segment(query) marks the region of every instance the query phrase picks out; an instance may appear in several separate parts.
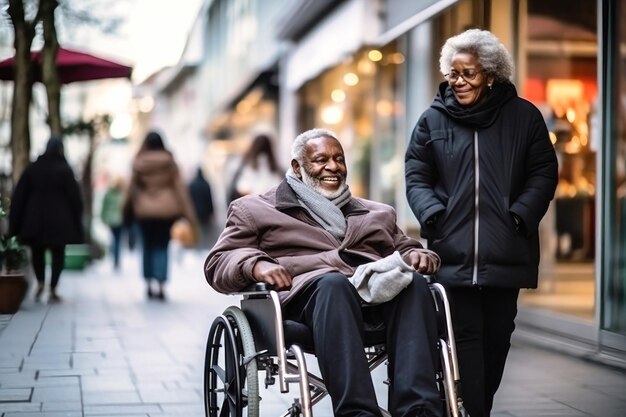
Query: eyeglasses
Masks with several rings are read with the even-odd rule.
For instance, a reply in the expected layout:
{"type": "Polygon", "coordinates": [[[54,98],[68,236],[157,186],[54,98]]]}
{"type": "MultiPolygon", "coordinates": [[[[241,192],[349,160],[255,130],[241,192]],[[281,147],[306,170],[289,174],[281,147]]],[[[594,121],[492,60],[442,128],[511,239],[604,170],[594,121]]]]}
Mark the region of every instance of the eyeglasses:
{"type": "Polygon", "coordinates": [[[464,69],[461,73],[454,71],[444,75],[444,78],[450,82],[455,83],[461,76],[466,82],[472,81],[476,78],[478,74],[482,72],[482,70],[468,69],[464,69]]]}

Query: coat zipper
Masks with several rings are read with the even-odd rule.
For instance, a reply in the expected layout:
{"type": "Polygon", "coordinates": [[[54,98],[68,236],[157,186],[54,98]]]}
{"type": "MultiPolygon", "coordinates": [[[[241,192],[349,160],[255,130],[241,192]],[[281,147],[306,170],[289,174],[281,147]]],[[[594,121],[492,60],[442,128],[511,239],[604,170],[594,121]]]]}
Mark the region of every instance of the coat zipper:
{"type": "Polygon", "coordinates": [[[480,175],[479,164],[478,141],[478,131],[474,131],[474,159],[475,181],[474,187],[475,194],[474,203],[475,207],[474,230],[474,260],[472,276],[472,284],[477,286],[478,276],[478,250],[479,228],[479,191],[480,175]]]}

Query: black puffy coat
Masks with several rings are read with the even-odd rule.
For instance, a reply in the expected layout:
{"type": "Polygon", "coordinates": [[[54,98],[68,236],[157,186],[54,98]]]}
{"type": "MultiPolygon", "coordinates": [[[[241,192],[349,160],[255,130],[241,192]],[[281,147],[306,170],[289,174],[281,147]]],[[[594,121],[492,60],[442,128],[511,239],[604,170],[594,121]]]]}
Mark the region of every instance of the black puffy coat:
{"type": "Polygon", "coordinates": [[[514,288],[533,288],[537,286],[539,255],[538,225],[554,195],[558,180],[558,169],[556,155],[542,115],[534,105],[519,97],[512,83],[496,83],[483,101],[469,108],[460,106],[448,84],[443,82],[431,106],[422,114],[412,134],[405,158],[406,193],[409,205],[422,226],[421,233],[428,242],[428,248],[438,253],[442,260],[442,266],[436,277],[445,284],[455,286],[481,285],[514,288]],[[513,218],[514,213],[523,221],[518,229],[513,218]],[[434,215],[437,220],[431,224],[428,220],[434,215]]]}
{"type": "Polygon", "coordinates": [[[80,188],[69,165],[63,156],[49,152],[40,155],[37,160],[26,167],[15,188],[11,200],[9,230],[10,235],[17,235],[21,243],[29,245],[54,246],[83,242],[83,236],[82,217],[83,205],[80,188]]]}
{"type": "Polygon", "coordinates": [[[205,225],[209,223],[214,211],[211,186],[204,177],[201,169],[198,169],[197,173],[193,180],[188,185],[189,194],[199,222],[205,225]]]}

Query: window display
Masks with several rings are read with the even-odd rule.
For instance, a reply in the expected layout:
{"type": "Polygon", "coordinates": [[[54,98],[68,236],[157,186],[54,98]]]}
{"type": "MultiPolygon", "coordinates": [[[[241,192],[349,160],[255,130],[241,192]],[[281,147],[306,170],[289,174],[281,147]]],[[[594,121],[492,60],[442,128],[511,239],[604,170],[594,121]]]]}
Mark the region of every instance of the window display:
{"type": "Polygon", "coordinates": [[[540,285],[537,290],[524,291],[520,298],[525,305],[555,311],[585,319],[594,319],[595,283],[596,212],[597,153],[601,145],[597,109],[598,105],[597,68],[598,45],[595,1],[555,1],[527,0],[527,25],[521,29],[524,47],[520,52],[526,73],[522,74],[520,94],[531,101],[542,110],[559,159],[559,183],[555,197],[548,212],[540,226],[541,252],[540,285]]]}
{"type": "Polygon", "coordinates": [[[397,148],[399,142],[395,136],[398,132],[397,124],[399,117],[404,116],[404,108],[397,100],[398,67],[404,64],[406,58],[398,51],[395,42],[381,48],[364,48],[303,86],[299,91],[298,132],[318,126],[331,129],[347,141],[344,146],[351,156],[348,161],[350,175],[348,180],[353,194],[395,205],[396,186],[399,182],[402,174],[402,154],[397,148]],[[371,175],[375,172],[381,175],[371,175]]]}

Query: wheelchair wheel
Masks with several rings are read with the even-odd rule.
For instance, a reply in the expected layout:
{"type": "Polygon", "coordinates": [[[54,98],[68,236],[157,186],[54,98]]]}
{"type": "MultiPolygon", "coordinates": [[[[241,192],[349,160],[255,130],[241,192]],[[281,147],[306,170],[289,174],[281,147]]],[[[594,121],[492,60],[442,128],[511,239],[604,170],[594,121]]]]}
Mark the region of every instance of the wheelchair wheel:
{"type": "Polygon", "coordinates": [[[205,359],[204,390],[205,413],[206,417],[259,417],[259,395],[257,363],[254,357],[255,353],[254,340],[245,315],[239,308],[232,306],[226,309],[223,314],[215,319],[211,327],[208,338],[205,359]]]}

